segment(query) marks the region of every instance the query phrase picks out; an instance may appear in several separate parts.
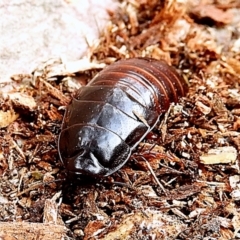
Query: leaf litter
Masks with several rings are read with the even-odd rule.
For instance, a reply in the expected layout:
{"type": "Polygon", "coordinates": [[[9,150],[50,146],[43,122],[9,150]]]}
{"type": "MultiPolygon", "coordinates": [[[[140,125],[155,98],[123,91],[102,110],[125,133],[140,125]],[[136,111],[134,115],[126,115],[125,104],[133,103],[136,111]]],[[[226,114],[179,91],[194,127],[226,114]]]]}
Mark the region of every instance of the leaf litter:
{"type": "Polygon", "coordinates": [[[52,232],[55,231],[58,238],[79,239],[234,239],[240,238],[240,215],[239,211],[240,195],[239,161],[240,139],[240,103],[239,72],[240,48],[239,35],[240,31],[239,18],[240,6],[236,1],[186,0],[155,1],[145,0],[124,0],[119,3],[119,8],[114,12],[109,12],[111,19],[97,43],[89,48],[87,59],[65,63],[60,59],[51,59],[36,68],[32,75],[14,75],[12,84],[6,83],[1,91],[0,132],[0,170],[1,174],[0,189],[0,217],[1,225],[0,237],[4,235],[12,222],[17,223],[12,231],[22,233],[29,223],[34,230],[42,224],[45,231],[51,225],[52,232]],[[189,94],[178,103],[172,106],[156,128],[146,138],[139,146],[125,166],[107,179],[78,181],[67,177],[57,152],[57,139],[60,129],[65,107],[70,102],[75,90],[84,85],[105,66],[119,59],[138,56],[163,59],[177,68],[189,85],[189,94]]]}

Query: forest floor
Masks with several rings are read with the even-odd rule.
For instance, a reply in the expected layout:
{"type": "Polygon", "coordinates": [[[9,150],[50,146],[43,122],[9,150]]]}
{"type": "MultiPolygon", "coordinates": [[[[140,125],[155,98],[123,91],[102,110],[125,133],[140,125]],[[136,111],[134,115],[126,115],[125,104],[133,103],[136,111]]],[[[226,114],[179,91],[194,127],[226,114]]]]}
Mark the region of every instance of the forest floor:
{"type": "Polygon", "coordinates": [[[240,239],[240,164],[239,160],[240,140],[240,88],[239,83],[240,37],[240,1],[180,1],[126,0],[121,2],[118,9],[109,13],[111,20],[103,32],[98,42],[91,46],[85,58],[72,62],[64,62],[60,59],[50,60],[39,66],[29,75],[15,75],[13,79],[15,85],[7,83],[8,92],[2,92],[0,119],[0,222],[0,236],[7,236],[12,232],[19,235],[19,239],[32,239],[37,234],[46,240],[54,231],[55,239],[67,238],[72,239],[165,239],[218,240],[240,239]],[[189,84],[189,93],[177,104],[173,105],[163,117],[152,134],[141,143],[125,166],[108,178],[89,181],[76,181],[67,178],[66,171],[59,158],[57,148],[57,141],[65,108],[76,90],[87,83],[91,78],[105,66],[119,59],[139,56],[163,59],[176,68],[189,84]],[[123,184],[110,184],[117,181],[123,184]],[[34,235],[26,237],[27,232],[34,235]]]}

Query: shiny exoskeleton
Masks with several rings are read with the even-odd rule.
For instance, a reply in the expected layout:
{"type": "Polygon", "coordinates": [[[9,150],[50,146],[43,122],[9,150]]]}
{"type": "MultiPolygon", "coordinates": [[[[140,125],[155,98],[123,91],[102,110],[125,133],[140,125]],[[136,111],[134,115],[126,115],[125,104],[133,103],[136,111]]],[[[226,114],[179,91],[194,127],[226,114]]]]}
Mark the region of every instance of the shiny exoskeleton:
{"type": "Polygon", "coordinates": [[[132,151],[143,138],[152,130],[159,120],[160,115],[168,109],[171,102],[177,102],[187,91],[187,84],[174,68],[170,66],[164,61],[148,58],[130,58],[132,59],[121,60],[110,65],[103,70],[85,86],[79,89],[69,106],[67,107],[63,122],[58,145],[60,157],[67,170],[76,174],[89,175],[99,177],[107,176],[113,173],[122,167],[130,157],[132,151]]]}

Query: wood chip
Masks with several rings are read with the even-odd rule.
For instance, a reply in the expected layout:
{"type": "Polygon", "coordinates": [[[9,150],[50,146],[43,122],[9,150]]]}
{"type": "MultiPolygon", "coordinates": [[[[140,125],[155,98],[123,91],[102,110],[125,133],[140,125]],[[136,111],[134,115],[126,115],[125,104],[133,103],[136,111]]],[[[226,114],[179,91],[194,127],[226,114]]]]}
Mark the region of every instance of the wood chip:
{"type": "Polygon", "coordinates": [[[51,224],[33,223],[24,222],[20,223],[16,222],[0,222],[0,239],[9,240],[17,240],[15,239],[21,240],[36,239],[53,240],[51,239],[59,240],[63,240],[66,235],[67,230],[64,226],[60,225],[51,224]]]}
{"type": "Polygon", "coordinates": [[[54,87],[49,83],[46,81],[42,79],[40,79],[40,81],[49,93],[51,95],[56,98],[60,100],[61,104],[66,105],[70,102],[70,98],[65,96],[61,91],[54,87]]]}
{"type": "Polygon", "coordinates": [[[236,161],[237,157],[237,151],[234,147],[230,146],[225,146],[227,147],[219,147],[215,149],[210,149],[207,154],[200,156],[200,159],[201,163],[206,164],[218,164],[229,163],[233,163],[236,161]]]}
{"type": "Polygon", "coordinates": [[[231,22],[233,17],[233,16],[230,12],[226,11],[224,11],[221,9],[220,9],[213,5],[209,4],[203,5],[205,4],[199,4],[198,6],[194,7],[191,11],[198,19],[202,19],[207,18],[211,19],[216,22],[224,24],[227,24],[231,22]]]}
{"type": "Polygon", "coordinates": [[[26,94],[19,92],[15,92],[17,93],[9,93],[8,96],[11,100],[15,106],[20,108],[29,110],[30,111],[34,111],[36,109],[37,105],[33,97],[30,96],[26,94]]]}
{"type": "MultiPolygon", "coordinates": [[[[167,239],[171,237],[177,236],[182,230],[186,228],[186,225],[182,223],[174,217],[166,214],[162,214],[161,212],[152,210],[146,210],[144,213],[140,212],[136,212],[132,214],[125,215],[122,220],[119,224],[117,229],[109,233],[103,237],[97,239],[108,240],[116,239],[116,235],[118,240],[123,240],[131,236],[135,236],[136,233],[139,238],[142,238],[144,235],[144,229],[147,229],[148,233],[148,236],[154,236],[154,239],[167,239]],[[159,227],[164,230],[159,232],[159,227]]],[[[134,237],[131,239],[139,239],[134,237]]],[[[83,239],[88,239],[87,237],[83,239]]]]}
{"type": "Polygon", "coordinates": [[[211,108],[202,103],[203,102],[197,101],[196,104],[197,109],[205,115],[209,114],[211,112],[211,108]]]}
{"type": "Polygon", "coordinates": [[[8,126],[18,118],[19,114],[18,115],[15,111],[11,110],[9,110],[5,112],[4,111],[0,111],[0,128],[3,128],[8,126]]]}
{"type": "Polygon", "coordinates": [[[236,188],[237,187],[239,182],[240,182],[240,176],[238,175],[234,175],[229,177],[229,182],[232,189],[236,188]]]}

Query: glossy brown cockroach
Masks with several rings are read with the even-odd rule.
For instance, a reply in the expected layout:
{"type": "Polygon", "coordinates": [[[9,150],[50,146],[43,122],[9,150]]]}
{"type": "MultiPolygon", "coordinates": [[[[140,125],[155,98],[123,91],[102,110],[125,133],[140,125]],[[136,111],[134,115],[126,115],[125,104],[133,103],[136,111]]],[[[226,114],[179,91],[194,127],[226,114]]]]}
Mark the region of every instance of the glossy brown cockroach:
{"type": "Polygon", "coordinates": [[[176,102],[186,93],[188,88],[186,83],[173,67],[169,66],[165,61],[161,61],[149,58],[130,58],[132,59],[121,60],[110,65],[103,70],[85,86],[80,88],[77,92],[70,105],[67,107],[63,122],[58,144],[60,157],[67,170],[76,174],[89,175],[99,177],[107,176],[113,173],[122,167],[129,158],[132,151],[145,136],[152,130],[159,120],[160,115],[168,109],[171,102],[176,102]]]}

